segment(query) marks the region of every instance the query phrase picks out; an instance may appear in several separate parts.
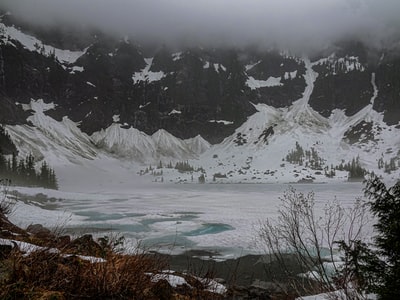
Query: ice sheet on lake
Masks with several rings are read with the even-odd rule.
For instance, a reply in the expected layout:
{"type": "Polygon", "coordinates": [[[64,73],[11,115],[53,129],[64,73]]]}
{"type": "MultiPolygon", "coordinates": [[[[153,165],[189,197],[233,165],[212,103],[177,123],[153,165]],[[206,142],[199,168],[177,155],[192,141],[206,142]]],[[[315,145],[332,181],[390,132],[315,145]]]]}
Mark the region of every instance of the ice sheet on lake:
{"type": "MultiPolygon", "coordinates": [[[[266,218],[277,216],[279,198],[289,186],[284,184],[262,184],[254,185],[236,184],[228,185],[170,184],[143,186],[133,184],[131,190],[111,190],[100,193],[69,193],[57,191],[49,192],[49,196],[60,200],[42,201],[40,206],[32,200],[30,204],[19,204],[10,219],[18,225],[26,226],[32,223],[42,223],[47,226],[57,226],[65,216],[70,216],[64,226],[81,233],[88,232],[103,236],[110,232],[123,234],[130,244],[134,244],[140,241],[148,247],[162,251],[172,252],[189,250],[194,248],[219,251],[221,255],[232,255],[236,256],[252,253],[262,253],[265,249],[258,239],[260,225],[266,218]]],[[[361,195],[362,184],[358,183],[296,185],[297,190],[306,192],[315,190],[316,208],[322,215],[324,204],[335,197],[344,206],[350,206],[356,197],[361,195]]],[[[35,195],[39,192],[46,193],[43,189],[24,189],[19,192],[35,195]]]]}

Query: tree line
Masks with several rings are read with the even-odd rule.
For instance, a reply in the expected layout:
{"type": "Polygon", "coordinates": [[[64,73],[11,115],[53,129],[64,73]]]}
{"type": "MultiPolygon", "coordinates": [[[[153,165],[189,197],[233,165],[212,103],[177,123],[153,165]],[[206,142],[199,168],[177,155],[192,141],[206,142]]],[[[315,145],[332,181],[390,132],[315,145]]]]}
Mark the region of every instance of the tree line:
{"type": "Polygon", "coordinates": [[[27,186],[38,186],[53,189],[57,189],[58,185],[56,176],[54,170],[50,167],[46,161],[43,161],[39,167],[37,168],[34,156],[30,154],[20,159],[17,155],[18,151],[10,136],[7,132],[4,127],[0,125],[0,178],[10,180],[12,184],[27,186]]]}
{"type": "Polygon", "coordinates": [[[39,168],[36,168],[36,163],[34,158],[32,154],[30,154],[24,158],[18,158],[15,153],[8,158],[4,155],[0,154],[0,178],[5,178],[10,179],[12,183],[16,185],[31,186],[36,186],[48,188],[53,189],[57,189],[58,187],[57,179],[54,170],[50,167],[46,161],[42,162],[39,168]]]}
{"type": "MultiPolygon", "coordinates": [[[[317,152],[312,146],[310,150],[304,150],[298,142],[295,143],[295,149],[289,151],[284,160],[293,164],[297,164],[301,166],[309,167],[314,170],[321,170],[325,169],[325,173],[327,177],[331,177],[335,176],[335,170],[344,171],[348,172],[349,179],[356,179],[363,178],[369,172],[364,168],[362,167],[360,161],[359,157],[353,158],[351,162],[344,163],[346,162],[342,161],[339,165],[335,166],[331,165],[331,171],[325,164],[325,160],[319,156],[318,152],[317,152]]],[[[394,165],[394,161],[392,161],[390,166],[394,165]]],[[[383,166],[383,160],[382,163],[383,166]]]]}

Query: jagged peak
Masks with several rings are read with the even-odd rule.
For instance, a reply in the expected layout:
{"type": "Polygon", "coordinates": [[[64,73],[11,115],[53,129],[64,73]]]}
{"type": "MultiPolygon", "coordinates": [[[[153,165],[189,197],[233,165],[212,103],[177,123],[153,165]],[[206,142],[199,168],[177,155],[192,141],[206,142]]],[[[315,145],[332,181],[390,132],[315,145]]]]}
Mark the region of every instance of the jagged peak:
{"type": "Polygon", "coordinates": [[[211,146],[211,144],[207,141],[200,135],[195,136],[195,137],[184,140],[185,142],[188,146],[190,150],[191,150],[198,155],[203,153],[208,150],[211,146]]]}

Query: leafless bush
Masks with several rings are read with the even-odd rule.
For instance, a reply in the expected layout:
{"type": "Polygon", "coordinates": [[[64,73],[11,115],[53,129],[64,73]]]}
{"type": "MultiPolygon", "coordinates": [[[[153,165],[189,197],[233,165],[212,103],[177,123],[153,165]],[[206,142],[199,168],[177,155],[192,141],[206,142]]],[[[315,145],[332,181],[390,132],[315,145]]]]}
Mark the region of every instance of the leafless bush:
{"type": "Polygon", "coordinates": [[[297,191],[293,188],[289,188],[281,199],[281,206],[276,219],[270,218],[261,224],[260,237],[272,259],[279,265],[291,287],[300,294],[319,293],[332,291],[341,289],[341,293],[331,293],[332,297],[338,299],[343,298],[348,299],[362,299],[362,293],[357,292],[357,280],[352,272],[346,272],[346,264],[339,260],[338,242],[343,241],[349,245],[364,238],[363,232],[370,220],[367,209],[360,199],[356,199],[352,207],[346,208],[340,205],[336,199],[325,204],[321,209],[317,211],[313,192],[306,194],[297,191]]]}
{"type": "Polygon", "coordinates": [[[11,184],[11,180],[7,179],[0,179],[0,214],[5,215],[7,215],[11,213],[15,204],[9,197],[9,188],[11,184]]]}

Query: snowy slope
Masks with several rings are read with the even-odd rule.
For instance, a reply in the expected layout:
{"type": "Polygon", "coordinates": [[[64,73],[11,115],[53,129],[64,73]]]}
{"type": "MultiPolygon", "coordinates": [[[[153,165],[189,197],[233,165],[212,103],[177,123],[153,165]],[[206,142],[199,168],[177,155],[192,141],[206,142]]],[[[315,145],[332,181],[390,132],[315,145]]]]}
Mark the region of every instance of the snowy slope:
{"type": "Polygon", "coordinates": [[[336,75],[339,72],[347,73],[356,70],[361,72],[365,71],[365,67],[359,62],[359,58],[354,56],[336,57],[338,56],[334,53],[329,56],[329,57],[318,60],[320,61],[315,62],[315,64],[327,66],[330,70],[332,75],[336,75]]]}
{"type": "Polygon", "coordinates": [[[82,51],[74,51],[59,49],[45,44],[41,41],[34,37],[24,33],[13,26],[6,26],[0,22],[0,40],[7,44],[15,46],[13,41],[17,41],[22,44],[22,46],[31,51],[34,51],[46,56],[54,55],[60,63],[67,64],[73,64],[81,56],[86,52],[86,48],[82,51]]]}
{"type": "MultiPolygon", "coordinates": [[[[394,178],[400,176],[398,171],[388,175],[377,167],[380,158],[387,162],[394,157],[399,158],[400,140],[400,130],[394,126],[387,126],[383,121],[383,115],[373,110],[373,103],[378,93],[375,81],[375,73],[371,77],[371,84],[374,89],[374,93],[370,104],[353,116],[347,117],[342,110],[335,110],[329,118],[324,118],[310,107],[308,102],[314,86],[314,82],[318,75],[311,67],[320,61],[312,63],[307,59],[303,59],[307,70],[304,76],[307,84],[302,98],[298,100],[289,108],[277,109],[263,104],[255,105],[258,112],[251,117],[229,137],[220,144],[212,147],[201,156],[200,163],[206,170],[207,174],[211,175],[219,173],[228,176],[221,182],[295,182],[299,180],[312,178],[316,181],[324,182],[329,180],[325,175],[304,166],[295,165],[284,161],[288,152],[294,149],[297,143],[306,150],[313,148],[325,162],[325,166],[338,165],[342,162],[349,162],[358,156],[363,167],[376,173],[394,178]],[[369,122],[373,124],[372,129],[373,139],[351,144],[345,138],[345,133],[361,122],[369,122]]],[[[347,180],[347,172],[337,172],[336,180],[347,180]]]]}
{"type": "Polygon", "coordinates": [[[203,153],[208,150],[211,146],[210,143],[209,143],[199,135],[196,136],[196,137],[184,140],[184,141],[190,150],[198,155],[202,154],[203,153]]]}
{"type": "Polygon", "coordinates": [[[187,145],[184,141],[175,137],[163,129],[160,129],[151,136],[154,142],[156,147],[156,151],[160,157],[163,157],[177,159],[187,159],[194,158],[197,156],[187,145]]]}
{"type": "Polygon", "coordinates": [[[170,160],[181,160],[194,159],[210,147],[209,143],[200,136],[186,140],[182,140],[175,137],[166,131],[161,129],[150,136],[134,128],[124,128],[119,124],[115,123],[106,129],[99,132],[94,133],[91,137],[96,146],[121,158],[127,158],[132,159],[137,162],[152,164],[157,163],[161,160],[169,161],[170,160]]]}
{"type": "Polygon", "coordinates": [[[28,119],[30,125],[5,126],[7,131],[18,148],[19,154],[22,158],[32,153],[38,162],[44,158],[56,172],[60,188],[65,191],[85,190],[98,192],[110,189],[119,190],[130,189],[132,182],[149,181],[135,174],[145,164],[157,164],[161,160],[165,162],[180,161],[197,158],[199,153],[205,150],[210,145],[200,136],[187,140],[180,140],[162,129],[151,136],[147,135],[133,128],[122,128],[120,124],[114,123],[108,128],[89,136],[81,131],[78,124],[65,117],[61,121],[57,121],[45,114],[56,107],[53,103],[45,103],[42,99],[36,100],[32,99],[30,103],[21,105],[24,110],[31,111],[32,115],[28,119]]]}
{"type": "MultiPolygon", "coordinates": [[[[59,122],[45,114],[56,107],[53,103],[45,103],[42,99],[36,100],[31,99],[30,104],[20,104],[25,111],[31,111],[32,115],[27,120],[31,125],[7,126],[7,130],[15,143],[21,156],[31,153],[39,160],[45,158],[51,165],[84,164],[89,160],[93,160],[103,157],[117,158],[123,161],[128,159],[138,163],[147,163],[152,164],[157,163],[161,160],[169,161],[195,159],[211,146],[200,136],[186,140],[179,139],[164,130],[160,130],[150,136],[134,128],[123,128],[119,123],[114,123],[106,129],[89,136],[81,131],[78,124],[65,117],[59,122]]],[[[113,117],[118,121],[117,115],[113,117]]]]}
{"type": "Polygon", "coordinates": [[[156,157],[156,151],[154,141],[147,135],[134,128],[129,128],[127,129],[121,128],[120,124],[115,123],[106,129],[95,133],[91,136],[96,145],[101,148],[122,158],[127,157],[131,158],[139,162],[146,162],[156,157]]]}
{"type": "Polygon", "coordinates": [[[75,162],[77,158],[86,159],[91,159],[95,158],[97,152],[89,137],[81,131],[76,123],[65,117],[59,122],[46,115],[45,112],[54,108],[54,104],[50,103],[44,103],[42,99],[37,100],[31,100],[31,103],[22,105],[24,110],[32,110],[34,114],[27,119],[33,126],[26,125],[6,126],[7,129],[22,156],[32,153],[38,159],[45,157],[48,162],[75,162]]]}

